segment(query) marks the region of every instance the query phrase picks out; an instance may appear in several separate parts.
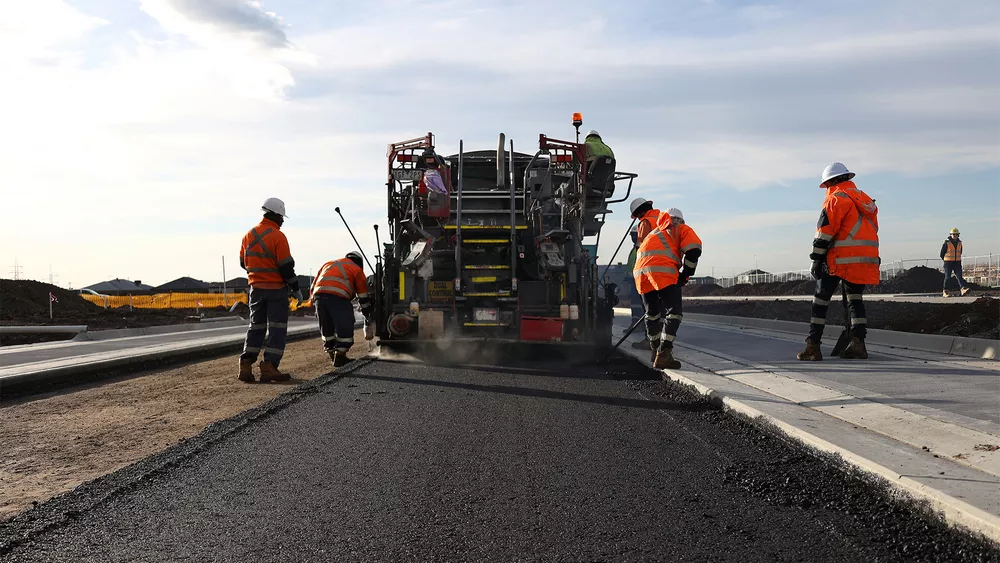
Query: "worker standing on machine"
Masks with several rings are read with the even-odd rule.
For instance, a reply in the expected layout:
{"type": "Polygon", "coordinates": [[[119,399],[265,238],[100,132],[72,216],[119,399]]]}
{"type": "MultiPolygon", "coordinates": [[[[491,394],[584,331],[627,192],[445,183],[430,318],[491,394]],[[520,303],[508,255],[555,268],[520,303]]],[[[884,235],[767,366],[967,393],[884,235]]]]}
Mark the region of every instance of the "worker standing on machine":
{"type": "Polygon", "coordinates": [[[685,224],[682,213],[676,208],[661,214],[653,230],[641,241],[635,268],[635,282],[642,296],[646,314],[646,328],[652,354],[653,367],[657,369],[678,369],[681,365],[672,355],[673,344],[682,319],[682,303],[681,288],[694,273],[702,251],[702,242],[694,230],[685,224]]]}
{"type": "Polygon", "coordinates": [[[839,162],[834,162],[826,167],[822,175],[820,187],[825,188],[827,192],[819,219],[810,257],[813,262],[811,272],[817,283],[812,308],[809,333],[805,350],[796,355],[800,361],[822,361],[820,345],[825,326],[828,307],[833,294],[842,282],[850,318],[850,345],[839,354],[843,359],[868,359],[865,343],[867,322],[863,293],[866,285],[877,285],[880,280],[880,266],[877,209],[874,201],[850,180],[856,175],[839,162]]]}
{"type": "Polygon", "coordinates": [[[294,263],[286,236],[279,230],[286,216],[284,202],[276,198],[268,198],[261,207],[264,212],[263,219],[243,237],[240,253],[240,266],[248,272],[250,323],[240,361],[239,381],[254,383],[253,365],[265,344],[265,334],[267,338],[260,367],[260,382],[287,381],[290,376],[277,370],[285,348],[289,311],[289,290],[301,305],[303,296],[294,269],[294,263]]]}
{"type": "Polygon", "coordinates": [[[370,299],[367,280],[362,267],[364,259],[359,252],[351,251],[342,259],[326,262],[320,269],[312,284],[311,295],[314,302],[324,348],[329,355],[335,367],[340,367],[352,361],[346,356],[354,343],[354,329],[355,319],[352,301],[356,296],[365,319],[370,318],[373,307],[370,299]]]}
{"type": "Polygon", "coordinates": [[[593,161],[600,157],[607,157],[614,158],[614,154],[611,148],[605,144],[599,134],[596,130],[591,130],[587,135],[585,139],[586,153],[586,163],[589,170],[593,161]]]}
{"type": "MultiPolygon", "coordinates": [[[[636,235],[633,240],[634,246],[634,251],[638,252],[639,246],[646,235],[654,229],[661,213],[659,210],[653,208],[653,202],[640,197],[633,200],[630,205],[630,210],[632,218],[638,221],[635,230],[636,235]]],[[[650,346],[650,342],[647,337],[642,340],[631,344],[632,349],[644,349],[650,346]]],[[[630,255],[631,275],[634,277],[635,262],[631,260],[630,255]]],[[[636,284],[636,297],[642,303],[641,295],[636,284]]]]}

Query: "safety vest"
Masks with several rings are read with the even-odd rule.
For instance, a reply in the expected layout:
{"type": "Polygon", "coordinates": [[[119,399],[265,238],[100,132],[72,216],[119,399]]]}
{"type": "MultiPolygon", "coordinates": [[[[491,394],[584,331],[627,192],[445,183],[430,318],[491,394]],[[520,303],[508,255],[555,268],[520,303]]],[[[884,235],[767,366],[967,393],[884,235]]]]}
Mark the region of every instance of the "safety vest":
{"type": "Polygon", "coordinates": [[[830,274],[856,284],[877,285],[880,280],[880,268],[877,208],[874,201],[851,181],[846,181],[829,188],[823,205],[828,219],[828,224],[821,226],[815,238],[831,241],[831,245],[826,257],[830,274]]]}
{"type": "Polygon", "coordinates": [[[638,234],[638,238],[640,245],[643,240],[657,225],[661,216],[661,210],[653,209],[644,214],[640,219],[637,229],[638,234]]]}
{"type": "Polygon", "coordinates": [[[603,156],[614,158],[614,154],[611,148],[607,145],[597,136],[590,136],[585,139],[586,151],[586,156],[587,162],[603,156]]]}
{"type": "Polygon", "coordinates": [[[960,262],[962,259],[962,242],[959,240],[957,244],[949,237],[945,242],[947,249],[946,253],[944,257],[944,261],[956,261],[960,262]]]}
{"type": "Polygon", "coordinates": [[[347,257],[338,260],[330,261],[323,265],[314,279],[310,295],[327,294],[350,300],[357,296],[360,305],[365,308],[369,300],[367,281],[364,270],[347,257]]]}
{"type": "Polygon", "coordinates": [[[685,224],[673,225],[670,216],[662,212],[655,228],[640,243],[633,275],[638,292],[644,294],[663,289],[678,282],[678,273],[682,262],[681,258],[685,253],[697,248],[702,248],[702,241],[693,230],[685,224]]]}
{"type": "Polygon", "coordinates": [[[248,273],[248,284],[252,287],[262,289],[280,289],[286,286],[286,282],[280,272],[281,267],[294,261],[291,255],[287,239],[281,231],[278,224],[268,219],[263,219],[260,223],[249,231],[243,238],[241,248],[241,254],[245,268],[248,273]]]}

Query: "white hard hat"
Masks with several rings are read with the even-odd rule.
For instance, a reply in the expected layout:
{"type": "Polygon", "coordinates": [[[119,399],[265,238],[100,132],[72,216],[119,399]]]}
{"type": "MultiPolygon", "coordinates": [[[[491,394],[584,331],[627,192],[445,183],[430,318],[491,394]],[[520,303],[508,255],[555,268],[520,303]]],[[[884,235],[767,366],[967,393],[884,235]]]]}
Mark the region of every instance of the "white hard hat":
{"type": "Polygon", "coordinates": [[[682,223],[684,220],[683,213],[677,208],[671,208],[666,212],[673,218],[679,219],[682,223]]]}
{"type": "Polygon", "coordinates": [[[849,171],[845,165],[839,162],[834,162],[826,167],[823,172],[821,179],[821,184],[826,182],[831,179],[843,175],[848,175],[848,179],[854,178],[855,173],[849,171]]]}
{"type": "Polygon", "coordinates": [[[641,197],[640,197],[633,200],[630,205],[630,214],[634,214],[637,209],[643,205],[647,203],[651,203],[651,202],[641,197]]]}
{"type": "Polygon", "coordinates": [[[363,259],[362,255],[356,251],[351,251],[346,254],[346,258],[351,260],[360,265],[362,263],[363,259]]]}
{"type": "Polygon", "coordinates": [[[285,215],[285,205],[283,201],[277,198],[269,198],[263,203],[262,209],[266,211],[272,212],[287,218],[287,215],[285,215]]]}
{"type": "Polygon", "coordinates": [[[587,135],[588,137],[591,136],[600,136],[598,132],[595,130],[590,130],[587,135]]]}

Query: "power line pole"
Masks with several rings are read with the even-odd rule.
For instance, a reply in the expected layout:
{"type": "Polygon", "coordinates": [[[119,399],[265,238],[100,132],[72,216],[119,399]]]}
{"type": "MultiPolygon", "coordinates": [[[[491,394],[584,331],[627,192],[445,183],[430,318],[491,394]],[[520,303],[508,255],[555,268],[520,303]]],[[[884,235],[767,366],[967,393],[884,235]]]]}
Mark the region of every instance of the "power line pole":
{"type": "Polygon", "coordinates": [[[13,280],[21,280],[21,268],[16,257],[15,257],[13,269],[13,280]]]}

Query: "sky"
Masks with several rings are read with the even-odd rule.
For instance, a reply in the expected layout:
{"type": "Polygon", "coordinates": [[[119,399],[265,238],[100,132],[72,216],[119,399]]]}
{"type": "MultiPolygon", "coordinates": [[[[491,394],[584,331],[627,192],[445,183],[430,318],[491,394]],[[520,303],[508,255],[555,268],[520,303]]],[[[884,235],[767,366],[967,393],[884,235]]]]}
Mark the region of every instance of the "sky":
{"type": "MultiPolygon", "coordinates": [[[[840,160],[858,175],[854,181],[879,204],[882,261],[936,257],[950,227],[961,229],[966,256],[1000,254],[1000,4],[994,1],[871,0],[744,2],[721,0],[621,0],[613,5],[594,1],[450,0],[36,0],[7,3],[0,18],[0,181],[6,210],[0,256],[0,277],[20,276],[78,288],[118,276],[157,285],[185,275],[212,282],[237,275],[240,238],[260,219],[260,205],[270,196],[287,203],[286,233],[299,273],[308,274],[355,247],[334,208],[339,206],[369,256],[375,252],[374,223],[385,233],[385,145],[434,132],[440,153],[493,148],[502,131],[519,152],[535,152],[539,133],[572,140],[571,113],[583,112],[585,130],[596,129],[615,152],[619,170],[638,174],[631,197],[646,196],[659,208],[679,207],[705,244],[698,274],[728,275],[755,267],[774,272],[805,268],[823,195],[818,179],[825,165],[840,160]]],[[[608,261],[629,224],[627,202],[614,207],[601,239],[599,262],[608,261]]]]}

